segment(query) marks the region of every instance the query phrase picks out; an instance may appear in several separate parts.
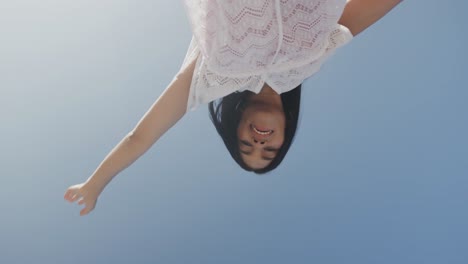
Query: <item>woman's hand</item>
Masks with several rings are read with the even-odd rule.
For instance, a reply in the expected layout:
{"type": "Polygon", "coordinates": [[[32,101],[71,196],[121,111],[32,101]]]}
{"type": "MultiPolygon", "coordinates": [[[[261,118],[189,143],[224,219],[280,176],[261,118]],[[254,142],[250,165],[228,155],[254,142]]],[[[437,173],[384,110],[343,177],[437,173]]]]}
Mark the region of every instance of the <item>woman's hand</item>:
{"type": "Polygon", "coordinates": [[[68,188],[64,196],[65,200],[73,203],[77,201],[79,205],[86,205],[80,212],[81,216],[86,215],[94,209],[97,202],[97,198],[108,183],[121,171],[129,166],[142,155],[168,130],[186,113],[192,77],[197,60],[193,58],[193,61],[184,65],[163,93],[150,108],[141,119],[133,130],[125,136],[117,146],[109,153],[90,178],[84,183],[71,186],[68,188]]]}
{"type": "Polygon", "coordinates": [[[96,190],[88,183],[83,183],[81,184],[73,185],[68,188],[64,196],[65,200],[66,200],[72,203],[78,201],[78,205],[86,205],[80,212],[81,216],[85,215],[92,211],[95,207],[100,191],[96,190]]]}

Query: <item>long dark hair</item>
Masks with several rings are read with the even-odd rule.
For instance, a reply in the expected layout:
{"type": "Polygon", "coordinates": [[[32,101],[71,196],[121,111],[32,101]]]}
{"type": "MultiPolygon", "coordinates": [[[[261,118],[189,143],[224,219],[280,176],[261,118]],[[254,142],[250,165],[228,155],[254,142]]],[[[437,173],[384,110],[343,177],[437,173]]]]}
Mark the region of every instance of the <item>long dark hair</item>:
{"type": "Polygon", "coordinates": [[[232,93],[222,98],[208,104],[210,118],[218,133],[223,140],[225,145],[232,157],[238,164],[242,168],[247,171],[251,171],[257,174],[263,174],[273,170],[282,162],[292,143],[295,135],[298,124],[300,108],[301,84],[295,88],[287,92],[280,94],[286,121],[284,142],[274,159],[265,168],[259,169],[253,169],[246,165],[241,156],[238,141],[237,130],[245,107],[252,92],[248,91],[238,92],[232,93]]]}

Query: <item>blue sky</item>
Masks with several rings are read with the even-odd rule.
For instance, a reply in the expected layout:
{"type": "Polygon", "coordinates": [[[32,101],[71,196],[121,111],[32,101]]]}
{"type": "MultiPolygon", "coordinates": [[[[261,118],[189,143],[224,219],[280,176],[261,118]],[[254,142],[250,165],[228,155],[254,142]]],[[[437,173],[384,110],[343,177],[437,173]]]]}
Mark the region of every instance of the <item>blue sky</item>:
{"type": "Polygon", "coordinates": [[[0,3],[0,127],[1,131],[0,202],[0,263],[296,263],[466,263],[468,238],[467,186],[468,163],[467,64],[465,14],[468,4],[463,1],[407,1],[335,54],[324,66],[321,72],[304,82],[301,123],[295,142],[280,168],[268,175],[259,176],[241,171],[231,158],[209,121],[206,106],[186,116],[142,157],[116,177],[101,194],[96,209],[87,217],[79,217],[79,206],[64,202],[63,194],[68,186],[84,181],[125,134],[131,130],[171,80],[181,65],[191,38],[189,26],[181,1],[91,1],[23,0],[0,3]]]}

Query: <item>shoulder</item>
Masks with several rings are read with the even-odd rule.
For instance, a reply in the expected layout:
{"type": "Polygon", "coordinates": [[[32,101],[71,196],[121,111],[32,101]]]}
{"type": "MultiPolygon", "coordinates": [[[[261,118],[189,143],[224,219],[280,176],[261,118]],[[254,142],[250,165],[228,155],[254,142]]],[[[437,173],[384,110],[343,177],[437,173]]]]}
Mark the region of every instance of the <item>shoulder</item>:
{"type": "Polygon", "coordinates": [[[372,25],[379,20],[403,0],[387,0],[383,1],[367,0],[348,0],[345,7],[342,15],[339,21],[339,23],[347,27],[351,32],[355,36],[363,31],[372,25]]]}

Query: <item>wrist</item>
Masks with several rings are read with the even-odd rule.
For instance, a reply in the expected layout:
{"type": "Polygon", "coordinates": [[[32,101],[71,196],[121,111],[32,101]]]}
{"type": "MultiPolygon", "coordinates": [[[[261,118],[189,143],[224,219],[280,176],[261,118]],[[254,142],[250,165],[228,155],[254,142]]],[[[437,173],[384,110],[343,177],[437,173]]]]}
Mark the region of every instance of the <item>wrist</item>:
{"type": "Polygon", "coordinates": [[[90,177],[84,184],[83,187],[87,190],[85,191],[90,192],[94,194],[99,195],[105,187],[106,185],[107,184],[98,180],[94,177],[90,177]]]}

